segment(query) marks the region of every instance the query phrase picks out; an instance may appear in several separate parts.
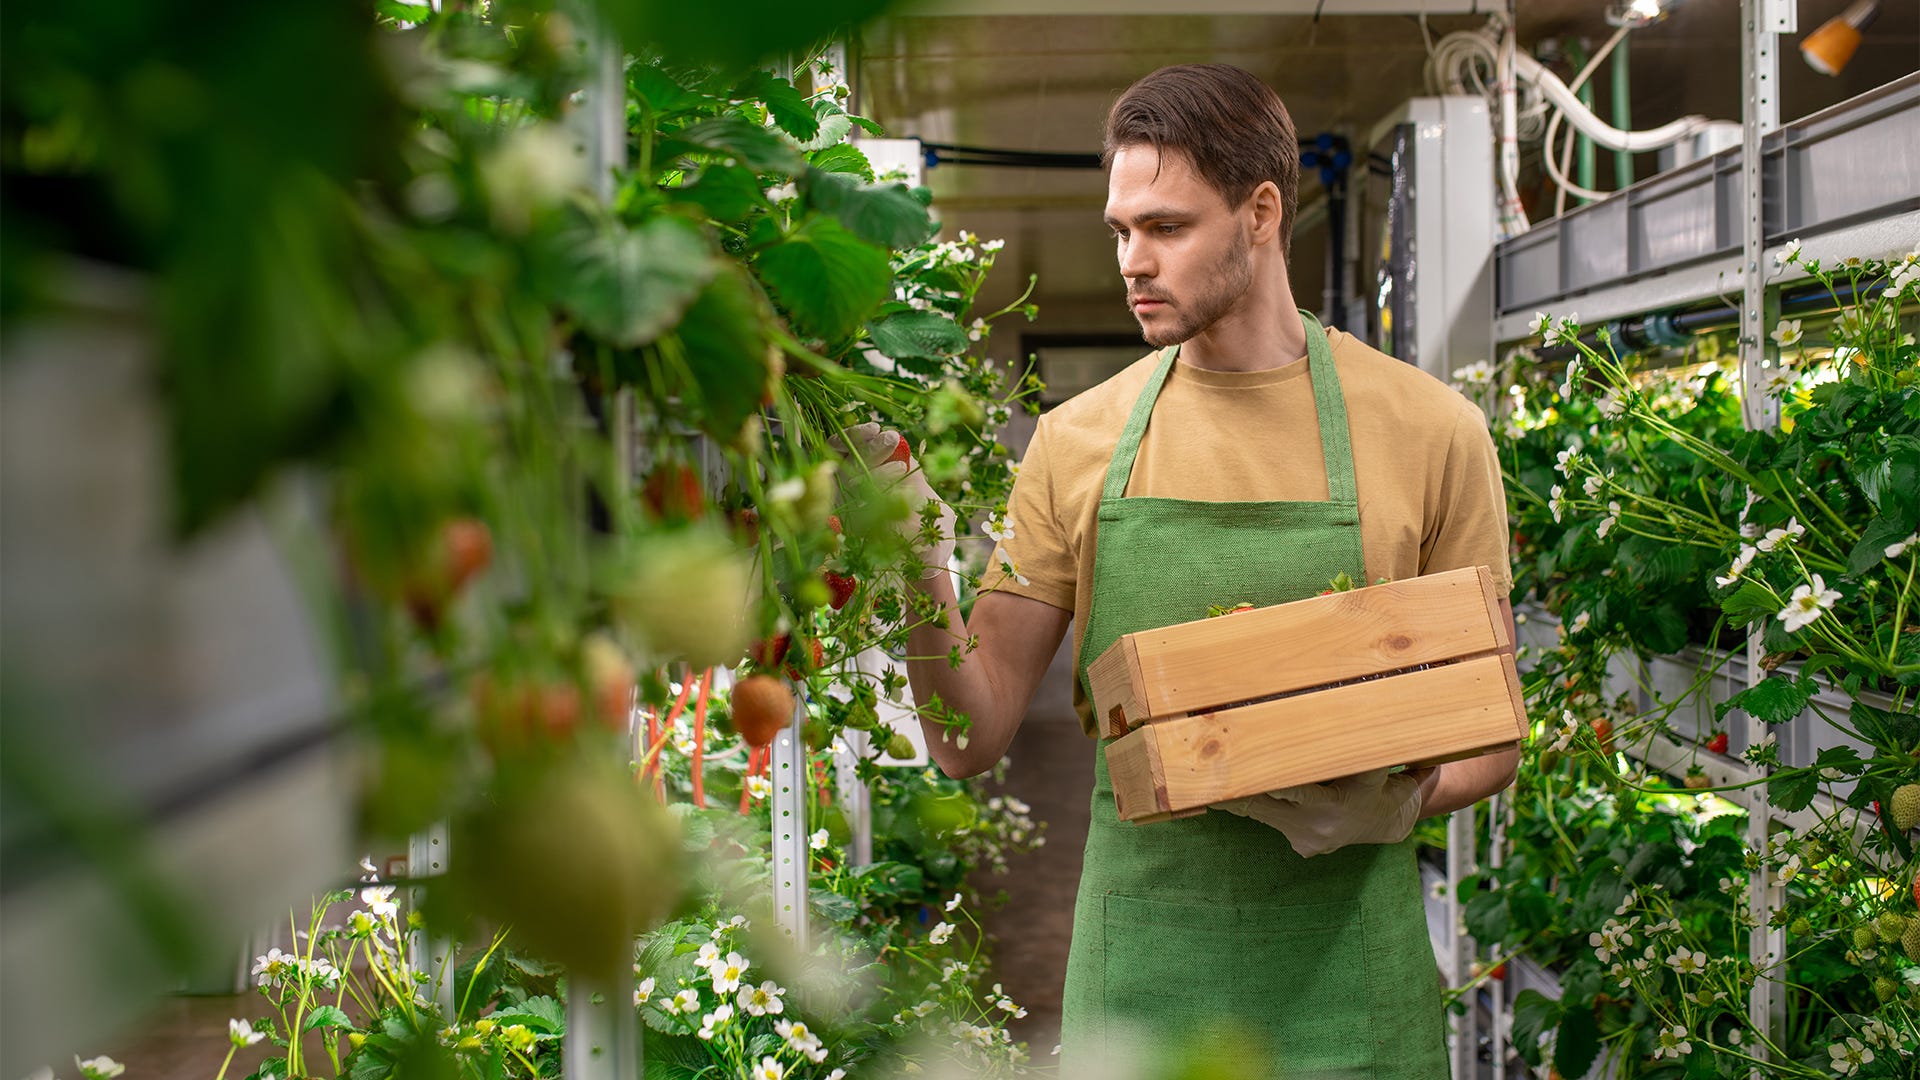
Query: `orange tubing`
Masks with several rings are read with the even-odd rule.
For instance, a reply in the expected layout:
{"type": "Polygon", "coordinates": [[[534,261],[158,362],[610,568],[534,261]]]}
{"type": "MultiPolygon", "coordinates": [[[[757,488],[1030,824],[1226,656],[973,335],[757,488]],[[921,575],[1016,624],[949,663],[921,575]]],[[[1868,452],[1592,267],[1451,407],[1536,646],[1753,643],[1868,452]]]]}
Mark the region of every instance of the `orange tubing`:
{"type": "Polygon", "coordinates": [[[695,708],[694,731],[695,746],[692,756],[692,792],[694,804],[701,808],[706,808],[703,771],[706,712],[710,697],[713,670],[710,666],[703,672],[695,708]]]}

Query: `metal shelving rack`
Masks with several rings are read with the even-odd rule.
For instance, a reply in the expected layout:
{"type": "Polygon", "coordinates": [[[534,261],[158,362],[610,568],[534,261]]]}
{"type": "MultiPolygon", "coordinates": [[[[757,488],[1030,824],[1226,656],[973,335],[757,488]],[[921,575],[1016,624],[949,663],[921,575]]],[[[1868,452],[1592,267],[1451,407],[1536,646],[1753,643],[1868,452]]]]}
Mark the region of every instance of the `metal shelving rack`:
{"type": "MultiPolygon", "coordinates": [[[[1792,0],[1742,0],[1742,144],[1636,185],[1501,243],[1494,252],[1494,343],[1501,348],[1530,339],[1533,311],[1574,312],[1589,326],[1726,302],[1740,311],[1739,354],[1749,428],[1777,424],[1778,406],[1761,388],[1764,369],[1777,359],[1766,329],[1778,319],[1780,290],[1809,276],[1795,265],[1775,270],[1773,256],[1790,240],[1801,240],[1803,256],[1831,263],[1849,255],[1884,255],[1920,246],[1920,106],[1920,71],[1783,127],[1778,120],[1778,36],[1796,31],[1792,0]]],[[[1678,775],[1697,762],[1716,784],[1762,779],[1766,773],[1735,756],[1699,754],[1657,738],[1628,752],[1650,768],[1678,775]]],[[[1515,964],[1519,978],[1490,984],[1494,1077],[1505,1078],[1511,996],[1526,984],[1557,997],[1557,981],[1532,965],[1515,964]]],[[[1732,795],[1749,813],[1749,843],[1763,851],[1773,821],[1797,828],[1835,807],[1823,795],[1810,811],[1787,813],[1770,805],[1762,783],[1732,795]]],[[[1749,907],[1757,923],[1748,950],[1762,965],[1784,954],[1780,930],[1767,926],[1774,903],[1763,874],[1749,881],[1749,907]]],[[[1756,633],[1703,695],[1707,708],[1763,676],[1756,633]]],[[[1796,764],[1843,737],[1809,712],[1795,721],[1784,759],[1796,764]]],[[[1753,1027],[1778,1034],[1785,1014],[1777,980],[1761,977],[1748,1000],[1753,1027]]],[[[1763,738],[1766,725],[1745,715],[1732,730],[1742,747],[1763,738]]],[[[1646,670],[1616,674],[1629,687],[1659,686],[1661,660],[1646,670]]],[[[1449,886],[1478,858],[1477,839],[1472,853],[1449,857],[1449,886]]],[[[1474,1046],[1479,1034],[1470,1009],[1459,1042],[1474,1046]]],[[[1502,843],[1495,804],[1493,845],[1502,843]]],[[[1459,907],[1449,887],[1449,921],[1459,907]]]]}

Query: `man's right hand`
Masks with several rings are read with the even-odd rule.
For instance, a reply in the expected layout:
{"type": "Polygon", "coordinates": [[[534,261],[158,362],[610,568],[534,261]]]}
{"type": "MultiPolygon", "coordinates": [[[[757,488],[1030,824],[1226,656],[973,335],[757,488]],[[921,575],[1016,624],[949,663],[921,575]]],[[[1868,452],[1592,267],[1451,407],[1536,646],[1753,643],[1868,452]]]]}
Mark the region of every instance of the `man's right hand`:
{"type": "Polygon", "coordinates": [[[954,553],[956,519],[953,510],[936,495],[899,432],[881,428],[878,423],[866,423],[847,429],[845,445],[868,465],[874,482],[882,491],[896,491],[906,499],[910,514],[900,526],[901,535],[908,540],[924,565],[923,580],[946,571],[954,553]],[[923,526],[924,508],[929,502],[937,508],[937,539],[929,539],[923,526]]]}

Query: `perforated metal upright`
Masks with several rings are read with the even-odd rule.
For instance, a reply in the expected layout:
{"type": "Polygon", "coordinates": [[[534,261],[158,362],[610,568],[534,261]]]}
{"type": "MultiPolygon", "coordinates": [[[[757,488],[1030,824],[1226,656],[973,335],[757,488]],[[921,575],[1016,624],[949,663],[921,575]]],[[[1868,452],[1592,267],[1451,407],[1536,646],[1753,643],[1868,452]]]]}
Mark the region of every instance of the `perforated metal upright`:
{"type": "MultiPolygon", "coordinates": [[[[1779,420],[1778,403],[1765,386],[1766,369],[1779,361],[1766,329],[1778,321],[1778,292],[1767,287],[1764,138],[1779,128],[1778,36],[1796,30],[1795,0],[1742,0],[1743,107],[1742,208],[1741,212],[1743,293],[1738,340],[1745,424],[1754,429],[1773,427],[1779,420]]],[[[1758,972],[1748,999],[1749,1023],[1771,1040],[1779,1037],[1785,1025],[1785,998],[1777,965],[1784,965],[1785,949],[1783,930],[1770,925],[1776,899],[1765,864],[1748,881],[1749,911],[1755,922],[1749,936],[1749,958],[1758,972]]],[[[1761,786],[1748,818],[1749,848],[1766,856],[1771,820],[1761,786]]],[[[1765,675],[1761,631],[1749,630],[1747,649],[1749,687],[1765,675]]],[[[1749,747],[1758,744],[1766,735],[1766,724],[1748,714],[1744,720],[1749,747]]],[[[1756,1056],[1767,1057],[1764,1045],[1756,1056]]]]}
{"type": "MultiPolygon", "coordinates": [[[[431,994],[449,1023],[453,1023],[456,1000],[454,984],[456,953],[449,939],[414,929],[408,935],[408,951],[415,969],[428,975],[431,994]]],[[[417,881],[446,873],[448,853],[448,826],[443,820],[408,838],[408,879],[417,881]]],[[[410,889],[409,909],[418,910],[423,889],[410,889]]]]}
{"type": "MultiPolygon", "coordinates": [[[[637,1080],[642,1071],[642,1033],[633,1000],[634,984],[628,960],[613,966],[618,975],[602,986],[580,980],[569,987],[563,1070],[566,1080],[637,1080]]],[[[603,201],[610,201],[614,192],[614,175],[626,165],[625,56],[614,35],[588,13],[582,12],[583,24],[595,27],[587,45],[592,71],[584,108],[578,114],[595,192],[603,201]]],[[[623,391],[614,402],[613,436],[622,485],[630,478],[632,463],[632,404],[630,392],[623,391]]]]}

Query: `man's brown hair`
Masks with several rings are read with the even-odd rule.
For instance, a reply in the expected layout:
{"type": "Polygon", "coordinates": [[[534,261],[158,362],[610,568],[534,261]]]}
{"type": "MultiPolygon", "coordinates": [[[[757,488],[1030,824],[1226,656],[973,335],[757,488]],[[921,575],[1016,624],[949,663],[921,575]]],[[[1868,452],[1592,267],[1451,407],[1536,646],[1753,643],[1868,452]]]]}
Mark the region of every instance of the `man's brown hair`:
{"type": "Polygon", "coordinates": [[[1299,146],[1295,127],[1278,95],[1255,75],[1225,63],[1166,66],[1138,80],[1121,95],[1107,115],[1101,164],[1109,167],[1118,149],[1151,144],[1163,156],[1171,149],[1181,152],[1205,181],[1224,196],[1229,206],[1239,206],[1264,181],[1272,180],[1280,192],[1282,215],[1279,233],[1283,254],[1290,251],[1299,180],[1299,146]]]}

